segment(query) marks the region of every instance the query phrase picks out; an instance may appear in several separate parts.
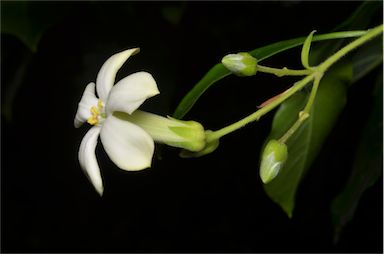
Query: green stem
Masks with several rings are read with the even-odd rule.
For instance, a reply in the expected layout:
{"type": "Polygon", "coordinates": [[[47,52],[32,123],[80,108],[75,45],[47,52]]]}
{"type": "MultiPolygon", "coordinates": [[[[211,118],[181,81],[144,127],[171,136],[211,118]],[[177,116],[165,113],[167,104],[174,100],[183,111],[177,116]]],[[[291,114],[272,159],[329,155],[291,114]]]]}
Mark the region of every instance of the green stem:
{"type": "MultiPolygon", "coordinates": [[[[298,120],[288,131],[287,137],[283,137],[280,139],[286,140],[299,128],[301,124],[308,116],[314,100],[321,77],[325,71],[337,61],[349,52],[382,33],[383,29],[383,24],[370,30],[362,36],[341,49],[318,66],[313,68],[312,70],[305,70],[309,72],[309,73],[299,75],[309,75],[297,82],[290,88],[283,93],[274,100],[259,110],[235,123],[213,132],[207,134],[206,138],[208,142],[218,139],[244,126],[249,123],[260,119],[264,115],[276,107],[292,95],[307,85],[310,81],[315,80],[313,88],[309,99],[305,108],[301,113],[298,120]]],[[[277,69],[261,66],[264,72],[268,72],[277,75],[275,71],[294,71],[296,74],[304,70],[300,70],[277,69]]],[[[278,73],[282,75],[282,72],[278,73]]]]}
{"type": "Polygon", "coordinates": [[[257,65],[257,71],[260,72],[268,73],[273,74],[279,77],[286,76],[286,75],[295,76],[304,76],[309,75],[314,71],[305,69],[306,70],[294,70],[288,69],[285,67],[281,69],[274,68],[260,65],[257,65]]]}
{"type": "MultiPolygon", "coordinates": [[[[176,108],[174,114],[173,112],[173,117],[180,119],[184,117],[191,109],[193,106],[204,93],[208,89],[217,82],[225,77],[229,76],[231,73],[220,63],[213,66],[193,88],[183,97],[181,101],[176,108]]],[[[249,52],[252,56],[257,58],[259,62],[263,61],[274,55],[281,53],[289,49],[294,48],[303,44],[305,38],[301,37],[301,38],[292,39],[284,41],[274,43],[263,47],[258,48],[249,52]]],[[[368,31],[362,30],[357,31],[349,31],[329,33],[327,34],[315,35],[312,40],[313,42],[318,41],[356,37],[359,37],[365,34],[368,31]]]]}
{"type": "Polygon", "coordinates": [[[317,93],[317,91],[322,75],[318,73],[317,72],[314,79],[314,83],[307,103],[304,109],[304,110],[299,113],[299,117],[298,119],[290,128],[279,140],[279,142],[284,143],[286,143],[289,138],[297,131],[302,124],[310,115],[309,113],[312,107],[315,98],[317,93]]]}
{"type": "Polygon", "coordinates": [[[315,74],[312,74],[295,83],[295,85],[290,88],[283,93],[273,101],[257,111],[250,115],[242,119],[241,120],[221,129],[213,132],[207,135],[207,143],[213,140],[218,139],[244,126],[249,123],[260,119],[264,115],[273,109],[284,101],[299,90],[301,89],[308,83],[314,79],[315,74]]]}
{"type": "Polygon", "coordinates": [[[357,39],[340,50],[330,57],[320,65],[316,69],[316,74],[313,86],[307,103],[303,111],[300,112],[299,117],[295,123],[291,127],[279,140],[279,142],[284,143],[299,129],[302,124],[310,115],[309,113],[312,107],[322,75],[329,67],[349,52],[373,38],[381,33],[383,29],[382,25],[370,30],[366,35],[361,37],[357,39]]]}
{"type": "Polygon", "coordinates": [[[314,101],[315,97],[317,93],[318,87],[323,74],[321,73],[316,73],[314,80],[314,82],[309,98],[307,103],[303,111],[304,114],[309,114],[310,111],[314,101]]]}
{"type": "Polygon", "coordinates": [[[300,117],[290,128],[278,141],[281,143],[286,143],[289,138],[297,131],[303,122],[304,121],[300,121],[300,117]]]}
{"type": "Polygon", "coordinates": [[[365,35],[355,40],[341,49],[322,63],[322,64],[318,66],[317,71],[324,73],[328,68],[345,55],[368,41],[379,35],[383,32],[383,25],[381,25],[369,30],[365,35]]]}

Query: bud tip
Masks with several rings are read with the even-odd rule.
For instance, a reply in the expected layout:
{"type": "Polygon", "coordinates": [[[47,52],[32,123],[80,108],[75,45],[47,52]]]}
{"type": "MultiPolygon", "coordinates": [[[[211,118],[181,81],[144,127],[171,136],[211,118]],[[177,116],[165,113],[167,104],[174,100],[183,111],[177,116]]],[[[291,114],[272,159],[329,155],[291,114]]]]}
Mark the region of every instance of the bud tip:
{"type": "Polygon", "coordinates": [[[270,140],[265,147],[262,155],[260,169],[260,177],[264,184],[266,184],[273,180],[277,176],[284,165],[288,156],[288,150],[286,145],[276,140],[270,140]]]}

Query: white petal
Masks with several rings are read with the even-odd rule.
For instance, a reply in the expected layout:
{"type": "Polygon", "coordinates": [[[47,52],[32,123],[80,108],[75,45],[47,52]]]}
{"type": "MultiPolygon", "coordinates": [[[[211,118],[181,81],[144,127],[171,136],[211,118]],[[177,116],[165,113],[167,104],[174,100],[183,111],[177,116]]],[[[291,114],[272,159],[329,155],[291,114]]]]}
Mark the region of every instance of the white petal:
{"type": "Polygon", "coordinates": [[[106,108],[107,114],[111,114],[112,112],[119,111],[125,112],[130,114],[136,110],[146,99],[155,95],[160,94],[156,83],[152,75],[146,72],[138,72],[133,74],[132,74],[121,80],[112,88],[107,101],[106,108]]]}
{"type": "Polygon", "coordinates": [[[97,76],[96,83],[96,87],[99,98],[101,98],[104,102],[107,99],[109,92],[112,87],[114,83],[117,72],[129,57],[139,52],[139,48],[133,48],[116,54],[112,56],[104,63],[99,72],[97,76]]]}
{"type": "Polygon", "coordinates": [[[141,170],[150,167],[154,150],[154,142],[150,135],[146,133],[143,129],[127,121],[122,120],[110,114],[104,122],[100,133],[100,137],[105,150],[111,159],[119,168],[130,171],[141,170]]]}
{"type": "Polygon", "coordinates": [[[85,89],[81,99],[78,105],[78,109],[74,120],[74,126],[77,128],[81,126],[90,116],[91,118],[91,112],[90,110],[92,106],[96,106],[98,101],[97,97],[95,95],[95,84],[93,83],[89,83],[85,89]]]}
{"type": "Polygon", "coordinates": [[[93,185],[97,192],[101,195],[103,194],[103,185],[99,167],[96,159],[95,150],[97,143],[98,138],[100,131],[100,127],[94,126],[87,132],[82,141],[80,147],[78,157],[79,155],[79,160],[81,167],[88,178],[93,185]]]}

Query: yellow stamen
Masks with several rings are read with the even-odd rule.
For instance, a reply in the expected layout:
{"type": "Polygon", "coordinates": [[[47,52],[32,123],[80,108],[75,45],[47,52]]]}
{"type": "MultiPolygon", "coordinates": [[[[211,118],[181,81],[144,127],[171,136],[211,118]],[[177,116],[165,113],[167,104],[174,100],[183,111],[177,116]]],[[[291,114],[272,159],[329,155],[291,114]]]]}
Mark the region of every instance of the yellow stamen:
{"type": "Polygon", "coordinates": [[[92,125],[95,125],[99,122],[97,118],[94,118],[93,116],[89,118],[88,118],[87,122],[92,125]]]}
{"type": "Polygon", "coordinates": [[[97,104],[97,108],[96,106],[92,106],[90,110],[92,116],[87,119],[87,122],[92,125],[95,125],[99,123],[99,115],[103,114],[101,113],[103,109],[103,103],[100,99],[97,104]]]}
{"type": "Polygon", "coordinates": [[[93,106],[92,108],[91,106],[90,112],[91,110],[91,114],[94,116],[95,114],[97,116],[99,113],[99,111],[97,107],[93,106]]]}
{"type": "Polygon", "coordinates": [[[100,100],[98,100],[97,108],[98,107],[101,111],[103,107],[103,102],[100,100]]]}

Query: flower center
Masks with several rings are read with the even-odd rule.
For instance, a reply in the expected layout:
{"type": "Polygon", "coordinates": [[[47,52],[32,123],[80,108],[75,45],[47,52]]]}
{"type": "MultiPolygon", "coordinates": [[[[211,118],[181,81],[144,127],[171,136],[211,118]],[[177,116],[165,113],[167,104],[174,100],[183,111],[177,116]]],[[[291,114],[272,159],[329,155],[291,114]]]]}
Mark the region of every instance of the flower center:
{"type": "Polygon", "coordinates": [[[100,123],[100,120],[103,120],[99,117],[101,117],[105,118],[104,107],[103,102],[100,100],[98,100],[97,106],[92,106],[90,110],[91,114],[91,118],[90,116],[87,120],[88,123],[92,125],[96,125],[100,123]]]}

